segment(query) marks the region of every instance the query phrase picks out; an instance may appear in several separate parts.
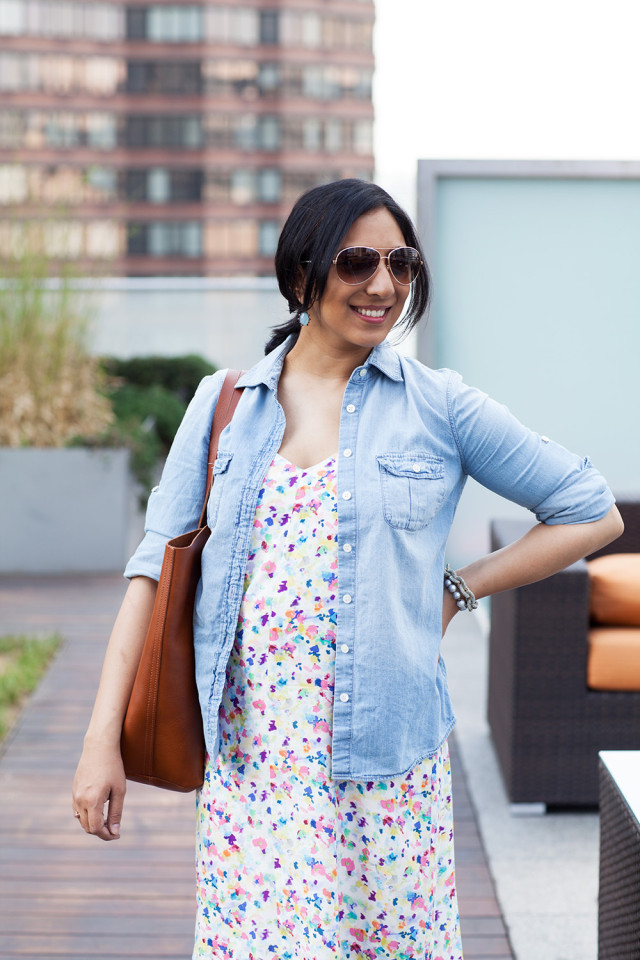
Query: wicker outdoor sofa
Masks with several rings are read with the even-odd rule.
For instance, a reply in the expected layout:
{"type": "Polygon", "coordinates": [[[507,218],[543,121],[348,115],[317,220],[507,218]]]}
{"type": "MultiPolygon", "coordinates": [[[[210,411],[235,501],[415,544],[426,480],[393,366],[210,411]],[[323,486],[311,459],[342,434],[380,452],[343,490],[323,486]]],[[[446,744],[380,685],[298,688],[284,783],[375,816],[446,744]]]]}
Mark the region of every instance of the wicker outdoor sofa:
{"type": "MultiPolygon", "coordinates": [[[[598,750],[640,749],[640,692],[610,692],[591,690],[586,686],[589,619],[589,583],[585,559],[543,581],[493,596],[491,600],[488,718],[509,798],[512,803],[543,803],[549,806],[598,806],[598,750]]],[[[640,553],[640,501],[618,502],[625,525],[623,536],[592,556],[615,553],[640,553]]],[[[532,525],[516,521],[493,521],[491,525],[491,550],[499,549],[518,538],[532,525]]]]}

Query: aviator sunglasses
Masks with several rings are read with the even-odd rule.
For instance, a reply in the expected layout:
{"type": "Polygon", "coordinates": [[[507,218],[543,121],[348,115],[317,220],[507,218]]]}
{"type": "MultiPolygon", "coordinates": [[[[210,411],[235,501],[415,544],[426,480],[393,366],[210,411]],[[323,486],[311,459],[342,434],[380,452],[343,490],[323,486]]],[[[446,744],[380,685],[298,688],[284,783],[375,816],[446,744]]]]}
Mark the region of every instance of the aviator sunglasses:
{"type": "Polygon", "coordinates": [[[389,269],[394,279],[400,284],[407,285],[413,282],[417,276],[422,264],[422,260],[419,251],[411,247],[397,247],[386,256],[382,256],[375,248],[359,246],[353,246],[341,250],[333,260],[338,277],[342,282],[352,285],[361,284],[374,276],[381,260],[386,260],[389,269]]]}

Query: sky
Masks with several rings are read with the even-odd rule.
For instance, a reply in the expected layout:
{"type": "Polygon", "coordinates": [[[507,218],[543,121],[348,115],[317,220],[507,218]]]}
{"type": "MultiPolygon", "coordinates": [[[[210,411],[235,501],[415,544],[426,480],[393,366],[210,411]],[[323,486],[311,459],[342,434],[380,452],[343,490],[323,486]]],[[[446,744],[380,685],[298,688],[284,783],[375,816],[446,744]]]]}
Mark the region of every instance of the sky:
{"type": "Polygon", "coordinates": [[[414,214],[417,158],[640,160],[640,0],[528,0],[376,0],[375,54],[377,71],[374,80],[376,180],[414,214]]]}

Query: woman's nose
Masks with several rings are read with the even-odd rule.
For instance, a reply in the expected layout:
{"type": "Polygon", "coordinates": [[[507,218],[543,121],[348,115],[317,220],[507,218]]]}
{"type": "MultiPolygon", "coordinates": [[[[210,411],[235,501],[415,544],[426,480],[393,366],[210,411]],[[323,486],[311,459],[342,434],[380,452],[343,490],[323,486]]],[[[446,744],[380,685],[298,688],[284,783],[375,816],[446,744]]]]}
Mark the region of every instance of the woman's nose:
{"type": "Polygon", "coordinates": [[[388,260],[381,258],[376,270],[372,277],[367,281],[366,292],[381,296],[388,296],[395,292],[395,288],[392,275],[388,266],[388,260]]]}

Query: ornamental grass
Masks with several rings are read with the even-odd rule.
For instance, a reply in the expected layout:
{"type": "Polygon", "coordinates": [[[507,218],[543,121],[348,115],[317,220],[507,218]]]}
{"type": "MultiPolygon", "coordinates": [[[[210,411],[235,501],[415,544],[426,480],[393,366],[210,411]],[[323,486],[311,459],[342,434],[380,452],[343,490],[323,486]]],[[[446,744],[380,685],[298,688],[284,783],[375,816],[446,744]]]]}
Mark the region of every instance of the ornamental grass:
{"type": "Polygon", "coordinates": [[[62,270],[56,284],[49,283],[47,258],[37,253],[26,252],[2,265],[3,278],[0,287],[0,446],[62,447],[81,439],[90,442],[101,437],[113,422],[112,402],[103,394],[104,376],[97,359],[91,356],[87,347],[87,338],[90,306],[87,294],[73,286],[69,272],[62,270]]]}

